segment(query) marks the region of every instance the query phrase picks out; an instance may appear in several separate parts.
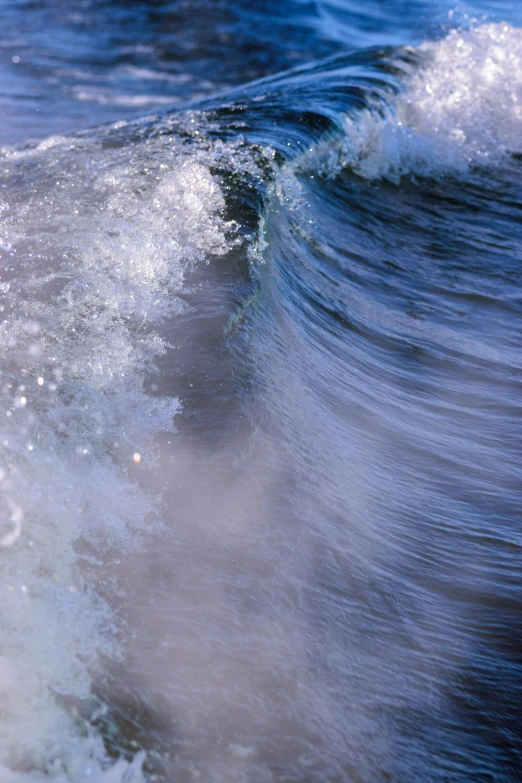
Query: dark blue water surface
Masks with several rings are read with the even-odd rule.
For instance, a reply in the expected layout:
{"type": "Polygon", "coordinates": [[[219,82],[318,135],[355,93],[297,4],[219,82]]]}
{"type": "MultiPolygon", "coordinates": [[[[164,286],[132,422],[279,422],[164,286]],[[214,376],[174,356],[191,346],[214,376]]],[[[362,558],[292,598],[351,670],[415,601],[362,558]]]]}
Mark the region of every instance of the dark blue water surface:
{"type": "Polygon", "coordinates": [[[0,365],[2,405],[0,412],[0,591],[0,783],[93,782],[104,783],[517,783],[522,777],[522,5],[516,1],[330,0],[135,2],[4,0],[0,4],[0,365]]]}
{"type": "Polygon", "coordinates": [[[263,2],[188,0],[184,2],[112,2],[52,0],[2,0],[0,7],[0,86],[2,121],[1,140],[12,143],[77,129],[194,99],[339,52],[379,45],[415,45],[426,39],[441,38],[451,27],[483,20],[520,23],[521,9],[514,0],[476,0],[470,3],[432,2],[428,0],[371,0],[362,4],[351,0],[263,2]]]}

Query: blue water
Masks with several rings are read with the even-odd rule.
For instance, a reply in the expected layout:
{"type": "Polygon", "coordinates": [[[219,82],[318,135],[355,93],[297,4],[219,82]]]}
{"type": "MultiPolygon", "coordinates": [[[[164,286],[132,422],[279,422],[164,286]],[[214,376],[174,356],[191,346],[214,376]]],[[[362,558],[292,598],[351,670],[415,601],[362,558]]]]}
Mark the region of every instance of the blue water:
{"type": "Polygon", "coordinates": [[[426,0],[404,0],[392,3],[385,0],[373,0],[363,5],[345,0],[309,2],[226,2],[210,3],[205,0],[191,2],[105,3],[86,0],[78,3],[25,0],[2,1],[0,5],[1,39],[0,88],[2,120],[1,140],[10,144],[82,128],[193,100],[304,63],[345,51],[385,45],[418,45],[422,40],[441,38],[449,29],[482,21],[520,23],[521,13],[518,3],[508,0],[477,0],[471,3],[430,2],[426,0]]]}
{"type": "Polygon", "coordinates": [[[0,783],[95,781],[99,783],[515,783],[522,779],[522,527],[522,222],[522,5],[513,1],[454,3],[329,0],[114,3],[24,0],[0,3],[0,378],[0,554],[2,558],[0,620],[0,783]]]}

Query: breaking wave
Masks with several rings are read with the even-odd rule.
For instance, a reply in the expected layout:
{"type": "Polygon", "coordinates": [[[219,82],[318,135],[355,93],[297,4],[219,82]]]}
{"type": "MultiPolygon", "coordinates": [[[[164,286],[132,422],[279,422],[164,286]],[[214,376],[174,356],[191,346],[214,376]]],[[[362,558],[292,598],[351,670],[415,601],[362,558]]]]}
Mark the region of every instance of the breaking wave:
{"type": "MultiPolygon", "coordinates": [[[[266,722],[256,740],[254,720],[243,738],[236,720],[222,779],[232,770],[255,782],[275,779],[284,766],[278,742],[288,741],[287,760],[298,755],[311,780],[346,780],[353,758],[364,759],[380,724],[383,733],[374,758],[356,764],[361,779],[376,781],[388,762],[397,780],[411,779],[393,751],[410,706],[423,726],[431,705],[438,716],[470,642],[458,636],[469,612],[454,606],[437,575],[413,577],[403,595],[390,571],[412,565],[396,548],[406,549],[430,571],[426,537],[434,536],[433,561],[445,547],[428,523],[404,529],[408,515],[436,507],[441,529],[458,507],[475,520],[478,508],[443,475],[442,462],[468,475],[469,493],[502,494],[506,536],[518,548],[508,505],[516,506],[514,443],[496,418],[487,432],[467,425],[503,400],[505,416],[516,416],[511,374],[520,369],[506,323],[513,314],[513,247],[498,226],[514,216],[494,213],[492,235],[464,239],[457,283],[444,266],[452,254],[433,227],[451,219],[456,246],[467,230],[450,204],[484,203],[473,195],[444,191],[446,176],[466,187],[478,177],[492,177],[499,200],[517,188],[508,171],[520,169],[522,115],[522,31],[505,24],[489,24],[413,48],[371,50],[334,58],[258,82],[182,110],[3,151],[0,166],[1,453],[0,462],[2,581],[0,675],[0,773],[4,782],[93,780],[108,783],[162,779],[146,746],[114,756],[98,719],[103,708],[93,686],[109,661],[125,666],[129,642],[119,614],[122,588],[110,567],[135,556],[166,528],[183,524],[184,510],[170,489],[162,444],[175,434],[185,405],[161,378],[162,357],[174,357],[183,319],[197,311],[204,269],[233,284],[224,325],[205,340],[235,340],[229,386],[230,421],[250,420],[246,433],[232,437],[234,456],[258,482],[259,461],[273,459],[278,435],[292,456],[284,459],[292,512],[308,524],[318,552],[331,547],[321,570],[309,552],[288,582],[279,574],[273,588],[276,604],[282,591],[303,613],[275,624],[263,658],[281,676],[286,702],[242,687],[266,722]],[[380,652],[396,676],[408,679],[412,700],[379,674],[375,651],[361,642],[351,600],[365,613],[398,615],[397,628],[384,627],[391,648],[380,652]],[[315,602],[328,606],[332,644],[328,660],[306,653],[319,623],[315,602]],[[382,225],[401,226],[396,248],[413,225],[409,244],[397,258],[381,239],[382,225]],[[441,261],[429,293],[411,258],[441,261]],[[340,662],[347,644],[355,695],[348,706],[336,691],[350,681],[340,662]],[[486,246],[496,232],[497,281],[485,281],[486,246]],[[408,188],[436,179],[440,200],[434,207],[424,189],[408,200],[408,188]],[[488,299],[493,333],[483,335],[476,303],[488,299]],[[347,569],[347,550],[355,563],[352,589],[332,585],[347,569]],[[506,467],[496,486],[492,476],[502,440],[506,467]],[[396,491],[402,485],[421,487],[409,507],[396,491]],[[477,380],[477,398],[468,410],[464,401],[469,378],[477,380]],[[392,528],[379,529],[386,491],[392,528]],[[383,474],[381,454],[394,459],[396,473],[383,474]],[[440,387],[444,361],[450,366],[446,400],[440,387]],[[454,666],[444,663],[444,645],[452,637],[454,666]],[[474,461],[477,452],[491,469],[487,481],[474,461]],[[336,514],[351,520],[351,532],[341,532],[336,514]],[[409,362],[423,375],[415,390],[409,362]],[[443,638],[435,643],[431,607],[443,638]],[[256,457],[260,431],[264,431],[263,457],[256,457]],[[277,716],[280,737],[266,727],[277,716]],[[430,209],[436,213],[430,228],[423,222],[430,209]],[[462,373],[451,364],[461,350],[462,373]],[[387,191],[408,178],[407,189],[387,191]],[[342,616],[355,623],[343,631],[342,616]],[[379,441],[381,457],[369,451],[379,441]],[[445,491],[432,488],[437,476],[445,491]],[[340,434],[350,429],[350,444],[340,434]]],[[[206,744],[214,725],[187,718],[194,757],[183,769],[196,777],[199,748],[216,764],[206,744]]],[[[211,501],[200,516],[217,514],[209,550],[218,562],[227,531],[211,501]]],[[[237,684],[226,669],[217,685],[225,703],[237,684]]],[[[262,567],[245,589],[254,603],[265,581],[262,567]]],[[[470,530],[447,532],[455,553],[470,530]]],[[[223,357],[213,354],[200,374],[206,379],[223,357]]],[[[229,599],[239,628],[249,613],[229,599]]],[[[449,771],[426,762],[426,781],[449,771]]],[[[443,716],[438,752],[450,742],[443,716]]],[[[294,527],[281,548],[290,562],[294,527]]],[[[170,659],[183,668],[192,648],[186,651],[170,659]]],[[[187,714],[191,715],[191,690],[182,694],[187,714]]],[[[267,562],[280,552],[270,538],[267,562]]],[[[200,591],[210,606],[211,584],[200,591]]],[[[482,594],[468,603],[481,607],[482,594]]]]}

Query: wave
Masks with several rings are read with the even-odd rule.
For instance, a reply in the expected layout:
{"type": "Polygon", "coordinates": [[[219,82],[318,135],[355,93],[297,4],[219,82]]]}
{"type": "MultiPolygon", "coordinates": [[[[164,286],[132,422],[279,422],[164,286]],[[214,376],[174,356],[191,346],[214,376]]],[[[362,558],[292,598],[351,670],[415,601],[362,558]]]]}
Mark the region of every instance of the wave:
{"type": "MultiPolygon", "coordinates": [[[[1,429],[2,552],[3,570],[1,686],[3,701],[1,717],[3,780],[19,779],[4,769],[43,769],[76,781],[84,769],[101,772],[96,758],[103,758],[99,738],[81,739],[82,719],[64,708],[64,699],[87,700],[98,656],[119,657],[113,613],[91,582],[85,562],[123,555],[140,544],[140,537],[159,523],[158,499],[147,487],[147,474],[154,471],[158,459],[157,434],[174,432],[178,399],[158,396],[145,387],[145,379],[156,372],[154,360],[167,349],[159,327],[184,309],[180,296],[188,266],[227,252],[234,240],[234,226],[223,219],[224,198],[208,167],[212,152],[188,150],[174,138],[128,149],[127,141],[115,146],[113,129],[110,149],[102,138],[86,141],[52,138],[29,150],[8,153],[3,160],[4,194],[2,232],[2,322],[1,326],[3,418],[1,429]]],[[[122,763],[116,772],[99,779],[121,780],[122,763]]]]}
{"type": "MultiPolygon", "coordinates": [[[[103,659],[121,660],[125,653],[113,593],[98,583],[95,570],[134,551],[165,523],[164,499],[153,478],[161,463],[161,437],[174,433],[181,406],[176,396],[157,393],[158,358],[168,352],[176,325],[190,305],[189,271],[237,254],[242,275],[256,276],[266,256],[289,253],[296,235],[309,244],[317,216],[311,205],[310,180],[355,176],[369,182],[469,176],[476,170],[507,166],[521,154],[522,32],[503,23],[450,33],[445,39],[412,48],[373,50],[335,58],[255,83],[180,111],[45,141],[22,149],[4,149],[0,164],[2,195],[0,336],[3,407],[1,432],[0,489],[4,511],[1,532],[2,579],[0,685],[2,694],[0,772],[6,781],[77,780],[83,775],[104,783],[143,780],[144,753],[115,762],[106,754],[106,739],[93,728],[93,684],[103,659]],[[276,201],[290,218],[277,232],[269,214],[276,201]]],[[[355,300],[332,308],[307,287],[303,273],[299,308],[321,305],[324,322],[333,315],[361,329],[384,318],[378,306],[355,300]]],[[[369,222],[379,217],[368,196],[363,215],[369,222]]],[[[393,322],[396,333],[408,332],[402,315],[393,322]]],[[[297,295],[296,275],[285,306],[297,295]]],[[[288,351],[286,361],[299,361],[288,351]]]]}
{"type": "Polygon", "coordinates": [[[466,32],[454,30],[440,42],[423,44],[417,52],[424,62],[405,82],[398,95],[364,109],[354,117],[347,116],[343,128],[343,137],[321,145],[304,158],[303,167],[331,177],[346,167],[365,179],[386,179],[398,184],[402,176],[433,177],[466,175],[472,168],[494,165],[511,156],[520,154],[520,129],[522,118],[522,44],[521,31],[506,24],[491,24],[466,32]]]}

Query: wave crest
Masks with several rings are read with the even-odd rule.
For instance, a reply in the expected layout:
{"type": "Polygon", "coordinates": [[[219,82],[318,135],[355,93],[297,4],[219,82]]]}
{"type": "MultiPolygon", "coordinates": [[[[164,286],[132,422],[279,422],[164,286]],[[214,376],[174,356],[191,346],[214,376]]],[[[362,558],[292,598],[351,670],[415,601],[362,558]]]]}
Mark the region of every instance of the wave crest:
{"type": "MultiPolygon", "coordinates": [[[[312,166],[324,176],[333,177],[344,167],[367,179],[386,179],[396,183],[404,176],[435,177],[464,174],[472,168],[497,163],[504,157],[522,152],[521,132],[522,116],[522,31],[507,24],[488,24],[466,32],[454,30],[442,41],[423,43],[418,51],[425,63],[407,81],[403,90],[391,101],[385,104],[370,105],[354,116],[346,116],[344,120],[345,137],[319,146],[312,154],[312,166]]],[[[308,155],[306,166],[308,170],[311,162],[308,155]]]]}

